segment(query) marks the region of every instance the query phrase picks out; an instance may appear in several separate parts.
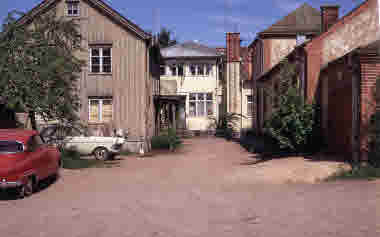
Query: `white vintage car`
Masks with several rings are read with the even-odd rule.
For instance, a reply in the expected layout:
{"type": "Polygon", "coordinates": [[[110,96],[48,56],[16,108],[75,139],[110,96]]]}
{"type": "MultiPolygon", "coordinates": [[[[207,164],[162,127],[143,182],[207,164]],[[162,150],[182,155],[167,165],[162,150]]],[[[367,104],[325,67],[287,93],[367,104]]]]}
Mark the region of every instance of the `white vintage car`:
{"type": "Polygon", "coordinates": [[[126,140],[125,138],[121,137],[115,137],[93,136],[88,136],[76,129],[71,128],[69,133],[65,127],[65,129],[55,126],[51,126],[44,128],[40,133],[47,143],[55,144],[61,148],[65,148],[78,151],[82,155],[94,155],[95,158],[99,160],[105,160],[110,158],[120,153],[122,147],[126,140]]]}

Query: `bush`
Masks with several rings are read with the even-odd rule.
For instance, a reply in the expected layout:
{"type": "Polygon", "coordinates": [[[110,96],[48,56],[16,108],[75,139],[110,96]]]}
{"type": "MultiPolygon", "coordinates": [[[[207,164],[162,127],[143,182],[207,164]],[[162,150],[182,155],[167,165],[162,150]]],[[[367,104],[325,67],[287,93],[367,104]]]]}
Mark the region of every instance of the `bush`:
{"type": "Polygon", "coordinates": [[[368,180],[372,180],[380,178],[380,168],[377,168],[370,165],[366,165],[368,166],[362,166],[354,167],[353,169],[349,170],[342,169],[326,179],[326,181],[333,181],[341,179],[343,180],[362,179],[368,180]]]}
{"type": "Polygon", "coordinates": [[[68,169],[80,169],[93,167],[100,164],[102,162],[94,159],[81,159],[79,152],[69,149],[63,149],[61,152],[61,157],[63,164],[63,168],[68,169]]]}
{"type": "Polygon", "coordinates": [[[319,128],[315,122],[316,118],[316,106],[306,103],[296,88],[290,87],[284,95],[280,96],[278,109],[273,113],[271,118],[264,124],[264,132],[271,137],[277,142],[281,149],[287,150],[291,152],[305,152],[310,151],[312,138],[319,132],[319,128]]]}
{"type": "Polygon", "coordinates": [[[176,131],[176,130],[171,128],[166,131],[165,130],[165,134],[158,136],[156,136],[152,137],[152,143],[151,141],[152,147],[152,149],[168,149],[172,151],[175,151],[182,143],[181,139],[177,136],[176,131]]]}
{"type": "Polygon", "coordinates": [[[214,125],[216,129],[216,134],[214,134],[218,137],[223,137],[227,139],[227,140],[231,140],[233,137],[234,127],[237,127],[239,120],[244,117],[243,115],[235,113],[223,113],[225,114],[220,114],[219,118],[217,119],[214,117],[210,117],[209,119],[213,120],[214,125]]]}
{"type": "Polygon", "coordinates": [[[371,117],[370,124],[370,140],[368,146],[368,151],[369,149],[368,156],[368,163],[372,166],[378,168],[380,168],[380,111],[376,111],[371,117]]]}

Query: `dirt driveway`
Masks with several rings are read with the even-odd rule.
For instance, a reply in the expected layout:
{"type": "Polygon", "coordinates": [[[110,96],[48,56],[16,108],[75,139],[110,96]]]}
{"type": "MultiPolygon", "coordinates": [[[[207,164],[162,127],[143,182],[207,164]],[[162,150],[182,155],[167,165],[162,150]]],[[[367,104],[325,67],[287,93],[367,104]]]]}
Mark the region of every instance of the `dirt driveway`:
{"type": "Polygon", "coordinates": [[[319,237],[336,236],[349,237],[380,237],[380,182],[351,182],[312,184],[302,183],[292,183],[280,184],[257,178],[266,176],[262,174],[257,176],[253,168],[244,164],[249,155],[236,144],[213,138],[187,139],[185,147],[177,154],[163,154],[141,159],[131,156],[121,161],[120,167],[87,169],[82,171],[71,171],[65,170],[61,179],[47,188],[29,198],[22,200],[0,200],[0,234],[5,237],[64,237],[124,236],[139,237],[157,236],[168,237],[224,237],[238,236],[257,237],[263,236],[319,237]],[[251,170],[253,176],[248,175],[251,170]]]}

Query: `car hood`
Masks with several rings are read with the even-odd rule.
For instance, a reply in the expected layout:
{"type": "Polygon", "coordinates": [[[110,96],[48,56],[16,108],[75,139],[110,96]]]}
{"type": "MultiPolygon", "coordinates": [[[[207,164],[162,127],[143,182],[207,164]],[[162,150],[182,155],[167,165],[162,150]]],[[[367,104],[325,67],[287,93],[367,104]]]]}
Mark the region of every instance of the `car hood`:
{"type": "Polygon", "coordinates": [[[22,161],[24,161],[26,156],[25,155],[22,151],[21,153],[7,154],[1,154],[0,152],[0,176],[4,176],[9,174],[13,169],[15,169],[18,164],[22,161]]]}

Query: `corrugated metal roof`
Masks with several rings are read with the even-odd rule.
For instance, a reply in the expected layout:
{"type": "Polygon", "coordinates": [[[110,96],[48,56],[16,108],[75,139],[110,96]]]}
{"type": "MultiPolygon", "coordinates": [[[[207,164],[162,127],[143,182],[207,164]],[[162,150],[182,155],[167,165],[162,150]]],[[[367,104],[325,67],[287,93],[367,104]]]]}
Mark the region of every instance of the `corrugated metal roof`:
{"type": "Polygon", "coordinates": [[[219,52],[215,48],[211,48],[192,41],[189,41],[184,43],[161,49],[161,53],[164,58],[188,57],[218,57],[220,56],[219,52]]]}

